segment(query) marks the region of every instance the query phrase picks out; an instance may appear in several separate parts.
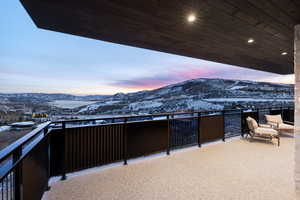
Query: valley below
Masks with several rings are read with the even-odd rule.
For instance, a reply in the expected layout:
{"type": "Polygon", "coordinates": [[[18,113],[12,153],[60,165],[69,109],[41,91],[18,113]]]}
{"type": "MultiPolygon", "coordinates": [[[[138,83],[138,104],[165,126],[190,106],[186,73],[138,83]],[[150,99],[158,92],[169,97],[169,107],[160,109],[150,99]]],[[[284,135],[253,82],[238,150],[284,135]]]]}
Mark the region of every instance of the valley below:
{"type": "Polygon", "coordinates": [[[214,79],[210,79],[198,78],[152,90],[148,90],[125,94],[123,93],[118,93],[114,95],[96,95],[78,96],[67,94],[20,93],[18,94],[0,94],[0,125],[6,125],[18,121],[35,121],[39,122],[47,120],[80,119],[96,117],[102,117],[128,115],[135,115],[150,114],[170,112],[196,111],[232,109],[253,108],[257,108],[277,106],[293,106],[294,102],[294,85],[278,84],[259,82],[236,80],[214,79]]]}

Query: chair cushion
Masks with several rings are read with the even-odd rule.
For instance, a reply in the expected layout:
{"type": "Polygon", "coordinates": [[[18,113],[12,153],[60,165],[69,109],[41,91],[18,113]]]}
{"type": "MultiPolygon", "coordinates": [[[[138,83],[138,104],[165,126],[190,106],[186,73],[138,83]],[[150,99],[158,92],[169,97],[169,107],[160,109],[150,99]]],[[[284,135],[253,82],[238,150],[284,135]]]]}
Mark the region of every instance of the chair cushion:
{"type": "Polygon", "coordinates": [[[281,119],[281,115],[265,115],[265,117],[268,123],[270,122],[273,123],[277,123],[282,124],[283,122],[282,117],[281,119]]]}
{"type": "Polygon", "coordinates": [[[251,118],[252,117],[248,117],[246,118],[249,129],[253,131],[254,130],[258,128],[259,127],[255,119],[251,118]]]}
{"type": "Polygon", "coordinates": [[[280,123],[278,128],[281,129],[291,130],[294,129],[294,126],[292,125],[282,123],[281,125],[280,123]]]}
{"type": "Polygon", "coordinates": [[[269,137],[278,136],[278,131],[275,130],[271,128],[267,128],[259,127],[258,128],[254,130],[255,135],[266,136],[271,136],[269,137]]]}
{"type": "Polygon", "coordinates": [[[272,122],[268,122],[266,123],[272,126],[270,127],[277,128],[278,128],[279,123],[272,122]]]}

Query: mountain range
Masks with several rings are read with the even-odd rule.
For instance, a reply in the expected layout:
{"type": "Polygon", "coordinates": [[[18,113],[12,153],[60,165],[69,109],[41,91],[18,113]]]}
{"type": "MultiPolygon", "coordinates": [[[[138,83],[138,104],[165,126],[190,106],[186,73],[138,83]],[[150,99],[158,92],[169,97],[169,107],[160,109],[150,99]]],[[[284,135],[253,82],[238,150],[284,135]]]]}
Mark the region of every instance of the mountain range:
{"type": "Polygon", "coordinates": [[[0,94],[0,107],[4,105],[9,105],[15,103],[30,105],[43,105],[42,109],[55,110],[56,114],[59,108],[50,103],[56,101],[67,101],[88,101],[88,105],[72,108],[72,112],[81,115],[101,115],[124,114],[141,114],[171,112],[199,110],[218,110],[230,108],[266,107],[273,106],[292,105],[294,97],[294,85],[237,80],[211,79],[200,78],[198,79],[188,80],[183,82],[166,86],[158,89],[141,91],[132,93],[118,93],[114,95],[95,95],[79,96],[67,94],[24,93],[10,94],[0,94]]]}
{"type": "Polygon", "coordinates": [[[264,107],[268,106],[289,105],[293,104],[294,92],[294,86],[286,84],[277,84],[264,82],[260,82],[236,80],[214,79],[209,79],[199,78],[171,85],[157,89],[126,94],[120,93],[106,97],[94,104],[80,107],[75,110],[80,114],[134,114],[159,113],[181,111],[204,110],[215,110],[231,108],[264,107]]]}

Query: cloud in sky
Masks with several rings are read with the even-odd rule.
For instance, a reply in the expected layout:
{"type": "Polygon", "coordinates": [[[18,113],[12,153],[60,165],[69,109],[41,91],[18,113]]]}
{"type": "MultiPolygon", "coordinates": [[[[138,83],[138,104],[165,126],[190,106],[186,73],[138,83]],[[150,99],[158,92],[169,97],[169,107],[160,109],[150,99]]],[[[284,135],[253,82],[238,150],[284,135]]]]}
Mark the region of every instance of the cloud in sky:
{"type": "Polygon", "coordinates": [[[153,73],[150,75],[143,76],[136,78],[120,80],[111,83],[111,86],[126,89],[142,90],[143,89],[153,89],[191,79],[202,78],[217,78],[230,79],[249,80],[267,82],[294,84],[294,75],[281,75],[249,69],[227,65],[205,61],[199,60],[200,65],[196,65],[193,63],[189,65],[188,64],[176,66],[168,66],[171,69],[153,73]]]}
{"type": "Polygon", "coordinates": [[[168,70],[162,70],[159,72],[151,73],[149,72],[145,75],[136,78],[124,80],[118,80],[112,83],[111,85],[117,87],[131,89],[152,89],[180,82],[186,80],[200,77],[204,77],[209,74],[214,70],[212,69],[206,68],[195,68],[188,66],[183,66],[185,67],[179,66],[180,67],[167,66],[168,70]]]}

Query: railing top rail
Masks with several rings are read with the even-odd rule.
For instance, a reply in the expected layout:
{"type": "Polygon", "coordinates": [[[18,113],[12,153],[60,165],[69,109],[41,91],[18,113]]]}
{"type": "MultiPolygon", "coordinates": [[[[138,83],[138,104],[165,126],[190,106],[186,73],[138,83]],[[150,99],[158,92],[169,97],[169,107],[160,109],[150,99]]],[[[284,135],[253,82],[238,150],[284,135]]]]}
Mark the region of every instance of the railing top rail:
{"type": "MultiPolygon", "coordinates": [[[[166,119],[168,118],[163,119],[151,120],[132,121],[128,121],[125,123],[129,124],[136,124],[148,122],[153,122],[166,121],[170,120],[168,121],[185,120],[192,119],[196,119],[200,116],[192,116],[188,117],[172,118],[166,119]]],[[[71,127],[67,129],[77,129],[83,127],[96,127],[100,125],[87,125],[89,126],[71,127]]],[[[220,116],[223,114],[219,113],[221,114],[211,115],[202,115],[201,117],[219,116],[220,116]]],[[[120,125],[124,124],[124,122],[116,122],[118,123],[113,123],[113,126],[114,125],[120,125]]],[[[109,124],[102,124],[99,126],[111,126],[112,124],[112,123],[107,123],[109,124]]]]}
{"type": "Polygon", "coordinates": [[[128,115],[113,117],[108,117],[96,118],[84,119],[66,120],[53,121],[52,123],[63,123],[80,122],[86,121],[103,120],[120,119],[129,119],[139,117],[156,117],[163,116],[174,115],[178,115],[191,114],[201,112],[220,112],[223,110],[216,110],[214,111],[198,111],[182,112],[164,113],[147,114],[141,115],[128,115]]]}
{"type": "Polygon", "coordinates": [[[226,112],[239,110],[243,111],[251,109],[257,110],[258,109],[274,109],[289,108],[293,106],[274,106],[276,107],[271,107],[255,108],[251,108],[233,109],[213,110],[203,110],[191,111],[175,112],[157,113],[153,114],[135,115],[128,115],[112,117],[103,117],[86,119],[82,119],[66,120],[61,120],[51,122],[53,123],[72,123],[89,121],[104,120],[123,119],[130,119],[138,117],[152,117],[167,116],[171,116],[189,114],[203,113],[220,112],[226,112]]]}
{"type": "Polygon", "coordinates": [[[22,146],[33,138],[44,129],[48,127],[51,122],[49,121],[50,122],[46,122],[39,125],[38,128],[37,128],[33,130],[29,133],[19,139],[13,143],[2,150],[0,152],[0,163],[11,155],[17,148],[22,147],[22,146]]]}

